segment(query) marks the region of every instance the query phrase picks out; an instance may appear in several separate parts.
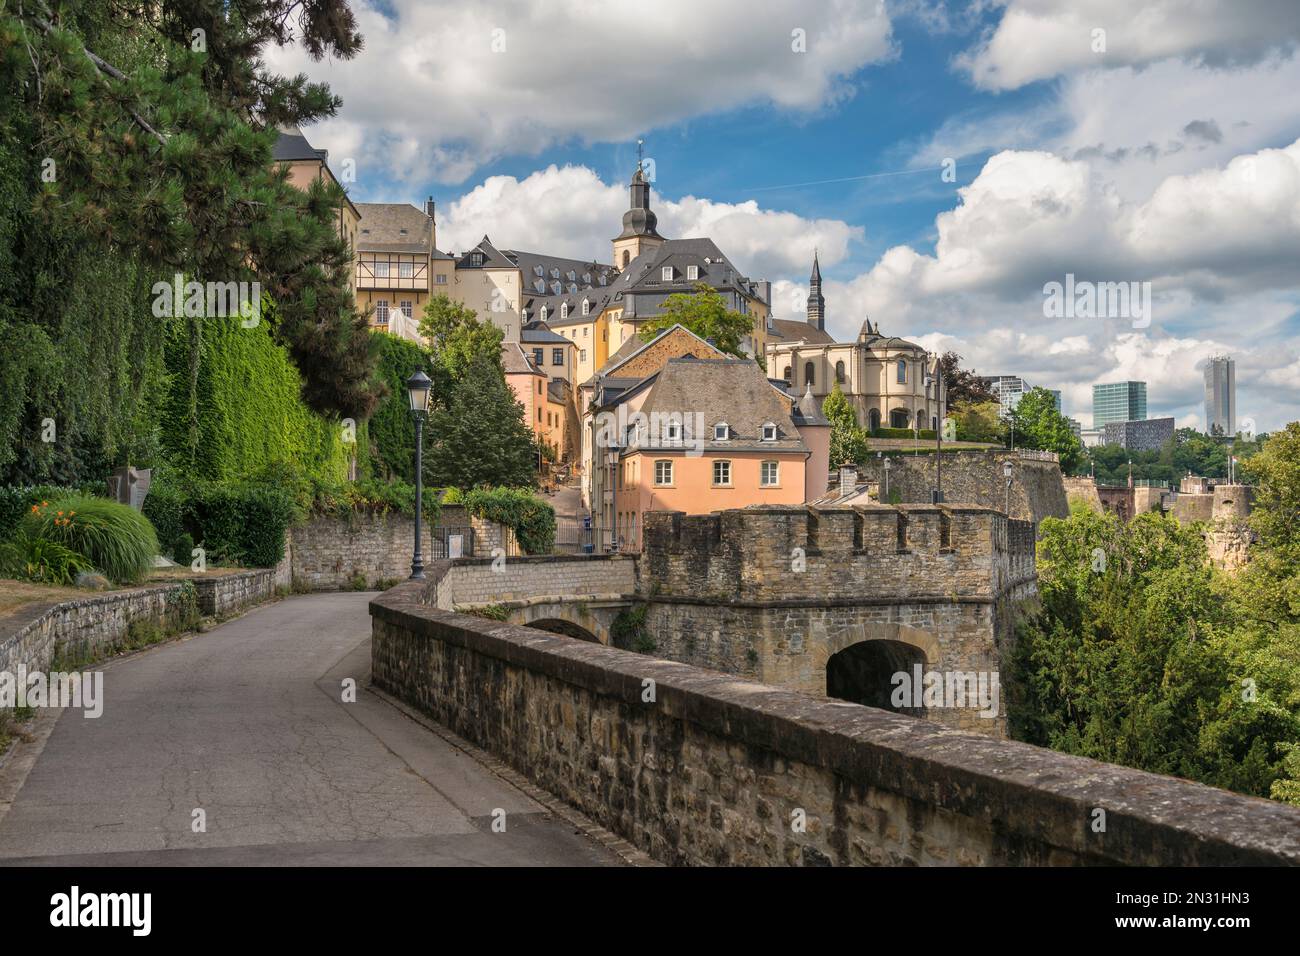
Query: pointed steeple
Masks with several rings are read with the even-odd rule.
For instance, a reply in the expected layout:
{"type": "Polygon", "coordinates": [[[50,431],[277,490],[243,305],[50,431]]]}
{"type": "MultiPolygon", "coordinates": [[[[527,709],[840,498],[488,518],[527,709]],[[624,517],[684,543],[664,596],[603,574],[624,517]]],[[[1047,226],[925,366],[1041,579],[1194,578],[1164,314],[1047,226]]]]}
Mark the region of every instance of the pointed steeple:
{"type": "Polygon", "coordinates": [[[810,291],[807,301],[808,323],[820,330],[824,330],[824,320],[825,303],[821,290],[821,277],[817,253],[815,249],[814,254],[814,260],[810,277],[810,291]]]}

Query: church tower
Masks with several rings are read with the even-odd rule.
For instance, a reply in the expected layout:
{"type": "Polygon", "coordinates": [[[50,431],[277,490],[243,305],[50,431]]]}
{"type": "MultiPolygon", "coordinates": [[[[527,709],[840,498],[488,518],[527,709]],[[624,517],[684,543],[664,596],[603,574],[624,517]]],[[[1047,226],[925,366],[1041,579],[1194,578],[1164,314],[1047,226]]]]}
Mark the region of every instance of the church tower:
{"type": "Polygon", "coordinates": [[[623,230],[613,241],[613,265],[621,271],[635,258],[645,252],[652,251],[666,240],[657,232],[657,217],[650,208],[650,185],[645,177],[641,155],[641,142],[638,146],[638,164],[630,184],[630,207],[622,217],[623,230]]]}
{"type": "Polygon", "coordinates": [[[824,330],[824,318],[825,303],[821,290],[821,278],[816,250],[810,278],[810,291],[807,302],[808,323],[820,330],[824,330]]]}

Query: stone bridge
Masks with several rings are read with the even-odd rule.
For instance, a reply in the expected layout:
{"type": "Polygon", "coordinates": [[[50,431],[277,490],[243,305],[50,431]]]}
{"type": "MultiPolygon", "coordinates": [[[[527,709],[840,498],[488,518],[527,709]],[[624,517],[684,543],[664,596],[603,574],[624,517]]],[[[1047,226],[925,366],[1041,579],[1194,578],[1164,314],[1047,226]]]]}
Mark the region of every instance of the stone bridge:
{"type": "Polygon", "coordinates": [[[697,516],[666,512],[648,514],[641,556],[558,556],[454,560],[438,590],[437,606],[655,655],[796,690],[904,712],[999,737],[1007,733],[999,670],[1024,604],[1036,598],[1033,525],[980,506],[867,505],[850,507],[763,506],[697,516]],[[953,698],[924,700],[922,682],[935,677],[953,682],[953,698]],[[896,674],[911,676],[916,696],[903,707],[892,701],[896,674]],[[618,639],[611,635],[617,615],[632,607],[644,608],[644,615],[618,639]]]}
{"type": "Polygon", "coordinates": [[[616,555],[553,555],[543,556],[459,559],[451,563],[437,594],[439,608],[477,614],[601,644],[610,644],[614,619],[636,601],[636,563],[633,557],[616,555]]]}

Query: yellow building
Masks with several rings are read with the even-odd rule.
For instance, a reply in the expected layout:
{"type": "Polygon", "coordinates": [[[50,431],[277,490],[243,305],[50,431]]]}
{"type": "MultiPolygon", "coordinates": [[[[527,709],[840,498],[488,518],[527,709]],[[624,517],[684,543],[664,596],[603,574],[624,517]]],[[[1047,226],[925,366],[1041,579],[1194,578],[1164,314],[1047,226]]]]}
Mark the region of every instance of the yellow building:
{"type": "MultiPolygon", "coordinates": [[[[273,149],[273,161],[276,165],[288,168],[290,184],[306,192],[313,180],[324,179],[337,185],[343,186],[328,165],[328,151],[314,149],[297,126],[284,126],[279,129],[279,137],[273,149]]],[[[354,252],[354,264],[359,230],[360,212],[350,199],[346,199],[339,211],[337,224],[339,235],[347,241],[354,252]]],[[[351,284],[355,293],[355,278],[351,284]]]]}
{"type": "Polygon", "coordinates": [[[431,297],[449,292],[455,260],[436,249],[436,223],[434,202],[429,198],[423,211],[409,204],[362,203],[358,205],[361,214],[355,282],[358,310],[371,310],[370,320],[372,329],[384,331],[418,342],[423,341],[417,329],[426,304],[431,297]]]}

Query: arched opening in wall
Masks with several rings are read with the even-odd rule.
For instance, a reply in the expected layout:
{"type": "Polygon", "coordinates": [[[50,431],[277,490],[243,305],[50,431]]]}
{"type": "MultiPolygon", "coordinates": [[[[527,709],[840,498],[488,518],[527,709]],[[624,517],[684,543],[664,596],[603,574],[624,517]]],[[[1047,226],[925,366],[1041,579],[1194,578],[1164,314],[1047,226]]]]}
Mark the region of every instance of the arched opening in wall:
{"type": "Polygon", "coordinates": [[[875,408],[871,408],[869,414],[869,430],[873,432],[877,431],[880,427],[881,421],[881,414],[879,410],[875,408]]]}
{"type": "Polygon", "coordinates": [[[529,622],[527,626],[533,628],[564,636],[595,643],[599,643],[597,636],[581,626],[566,620],[555,618],[543,618],[535,621],[529,622]]]}
{"type": "MultiPolygon", "coordinates": [[[[899,641],[885,640],[869,640],[854,644],[831,656],[826,667],[826,691],[828,697],[915,716],[924,716],[924,707],[894,706],[892,699],[897,684],[893,679],[895,674],[904,673],[909,678],[902,686],[909,690],[915,682],[915,665],[925,666],[925,655],[919,648],[899,641]]],[[[921,688],[916,688],[914,693],[919,701],[921,688]]]]}
{"type": "Polygon", "coordinates": [[[907,409],[893,409],[890,413],[890,428],[906,429],[910,427],[910,417],[907,409]]]}

